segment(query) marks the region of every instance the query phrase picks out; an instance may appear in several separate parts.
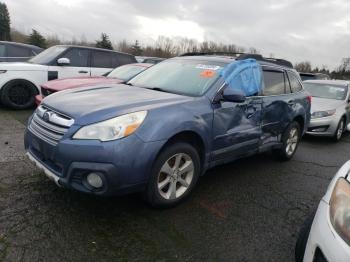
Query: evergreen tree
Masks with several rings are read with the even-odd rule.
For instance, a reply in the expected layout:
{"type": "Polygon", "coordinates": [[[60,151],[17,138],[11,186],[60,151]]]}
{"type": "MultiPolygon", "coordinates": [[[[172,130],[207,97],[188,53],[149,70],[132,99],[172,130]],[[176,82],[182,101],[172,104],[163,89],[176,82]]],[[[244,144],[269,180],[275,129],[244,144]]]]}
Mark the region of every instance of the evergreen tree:
{"type": "Polygon", "coordinates": [[[138,40],[136,40],[134,45],[131,46],[131,53],[136,56],[140,56],[141,55],[143,51],[140,45],[138,40]]]}
{"type": "Polygon", "coordinates": [[[6,4],[0,2],[0,40],[7,41],[11,41],[10,30],[10,17],[6,4]]]}
{"type": "Polygon", "coordinates": [[[108,35],[106,33],[102,33],[101,35],[101,39],[100,41],[96,41],[96,45],[95,46],[99,48],[101,48],[113,50],[113,47],[108,35]]]}
{"type": "Polygon", "coordinates": [[[47,48],[47,44],[46,40],[37,30],[33,29],[32,28],[32,32],[29,36],[29,44],[30,44],[43,48],[47,48]]]}

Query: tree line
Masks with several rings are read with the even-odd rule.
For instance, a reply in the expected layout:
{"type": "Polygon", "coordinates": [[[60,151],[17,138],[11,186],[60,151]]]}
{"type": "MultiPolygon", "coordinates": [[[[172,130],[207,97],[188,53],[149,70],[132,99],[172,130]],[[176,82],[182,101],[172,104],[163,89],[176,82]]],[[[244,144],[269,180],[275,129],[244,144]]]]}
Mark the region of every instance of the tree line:
{"type": "MultiPolygon", "coordinates": [[[[133,43],[123,40],[112,44],[110,38],[106,33],[102,33],[99,39],[92,42],[87,40],[83,34],[78,41],[75,37],[69,41],[63,41],[56,35],[44,37],[38,30],[32,29],[32,32],[28,35],[11,27],[10,15],[7,8],[6,4],[0,2],[0,40],[5,41],[11,41],[25,43],[35,45],[43,48],[47,48],[54,45],[63,44],[77,45],[104,48],[132,54],[138,56],[149,56],[167,58],[173,57],[184,53],[199,52],[210,52],[239,53],[246,52],[256,54],[260,52],[255,48],[247,48],[233,44],[229,44],[217,43],[213,41],[209,41],[199,42],[195,40],[182,37],[178,37],[172,38],[161,36],[152,44],[148,44],[142,45],[137,39],[133,43]]],[[[343,58],[339,66],[335,69],[331,71],[326,66],[318,67],[313,67],[309,61],[300,62],[295,64],[295,69],[300,72],[323,73],[330,75],[333,79],[350,79],[350,58],[343,58]]],[[[269,57],[273,57],[272,53],[269,57]]]]}

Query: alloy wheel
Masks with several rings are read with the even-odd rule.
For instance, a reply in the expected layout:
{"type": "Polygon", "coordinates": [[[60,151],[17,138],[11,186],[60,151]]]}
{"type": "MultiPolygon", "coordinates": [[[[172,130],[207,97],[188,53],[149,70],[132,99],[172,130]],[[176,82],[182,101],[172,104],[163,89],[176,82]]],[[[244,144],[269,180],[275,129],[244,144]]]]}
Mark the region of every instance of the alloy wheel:
{"type": "Polygon", "coordinates": [[[344,131],[344,122],[342,119],[340,123],[339,122],[339,127],[338,127],[336,136],[337,140],[340,140],[344,131]]]}
{"type": "Polygon", "coordinates": [[[163,165],[158,175],[157,185],[159,194],[165,199],[169,200],[173,200],[178,198],[182,196],[186,192],[190,186],[194,176],[194,165],[193,161],[189,155],[184,153],[178,153],[169,158],[163,165]]]}
{"type": "Polygon", "coordinates": [[[289,133],[289,135],[286,144],[286,151],[287,155],[291,156],[295,151],[296,149],[299,138],[298,129],[296,128],[292,128],[289,133]]]}

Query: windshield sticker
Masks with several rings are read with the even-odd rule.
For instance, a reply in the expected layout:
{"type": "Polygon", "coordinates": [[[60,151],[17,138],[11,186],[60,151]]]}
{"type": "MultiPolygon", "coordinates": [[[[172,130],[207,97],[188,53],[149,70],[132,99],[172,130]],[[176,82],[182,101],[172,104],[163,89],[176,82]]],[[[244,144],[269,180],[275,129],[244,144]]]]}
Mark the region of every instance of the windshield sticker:
{"type": "Polygon", "coordinates": [[[344,93],[345,91],[345,89],[340,87],[330,87],[330,92],[332,93],[336,93],[340,92],[344,93]]]}
{"type": "Polygon", "coordinates": [[[207,78],[211,78],[215,76],[215,74],[216,74],[214,70],[203,70],[200,74],[201,77],[207,78]]]}
{"type": "Polygon", "coordinates": [[[211,70],[216,71],[220,69],[221,68],[220,66],[210,65],[199,64],[195,67],[198,69],[211,70]]]}

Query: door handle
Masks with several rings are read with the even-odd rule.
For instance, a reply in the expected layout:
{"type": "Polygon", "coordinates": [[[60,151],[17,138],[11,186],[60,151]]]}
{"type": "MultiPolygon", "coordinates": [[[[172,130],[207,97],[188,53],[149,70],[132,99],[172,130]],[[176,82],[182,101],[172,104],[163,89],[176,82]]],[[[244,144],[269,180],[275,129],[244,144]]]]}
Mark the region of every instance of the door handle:
{"type": "Polygon", "coordinates": [[[88,71],[81,70],[80,72],[79,70],[79,73],[84,74],[88,73],[88,71]]]}

